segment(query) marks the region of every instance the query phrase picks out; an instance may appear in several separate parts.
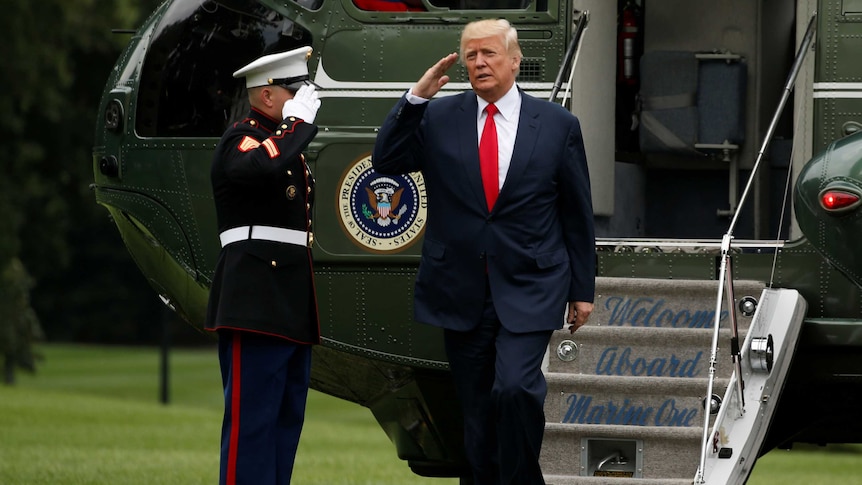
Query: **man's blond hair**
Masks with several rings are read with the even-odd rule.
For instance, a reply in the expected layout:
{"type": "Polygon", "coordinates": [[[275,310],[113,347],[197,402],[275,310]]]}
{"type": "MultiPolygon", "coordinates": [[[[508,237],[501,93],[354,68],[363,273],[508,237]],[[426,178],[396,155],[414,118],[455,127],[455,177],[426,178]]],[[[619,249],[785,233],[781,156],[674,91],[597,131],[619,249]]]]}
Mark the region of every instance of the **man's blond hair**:
{"type": "Polygon", "coordinates": [[[464,59],[464,50],[466,43],[472,40],[498,36],[502,37],[504,45],[508,54],[521,59],[522,53],[518,41],[517,31],[506,19],[486,19],[472,22],[466,25],[462,32],[460,44],[460,58],[462,63],[464,59]]]}

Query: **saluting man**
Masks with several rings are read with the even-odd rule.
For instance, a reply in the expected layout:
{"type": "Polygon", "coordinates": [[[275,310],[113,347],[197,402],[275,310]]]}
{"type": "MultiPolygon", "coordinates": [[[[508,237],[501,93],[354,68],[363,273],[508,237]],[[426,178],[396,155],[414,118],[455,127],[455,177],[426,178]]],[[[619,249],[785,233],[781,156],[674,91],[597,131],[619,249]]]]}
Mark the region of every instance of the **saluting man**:
{"type": "Polygon", "coordinates": [[[302,154],[319,130],[313,123],[320,104],[315,87],[308,79],[307,60],[313,50],[309,46],[262,57],[232,74],[235,78],[245,77],[251,109],[245,118],[227,129],[216,148],[211,173],[221,247],[209,299],[206,329],[218,332],[220,364],[224,389],[225,407],[221,440],[220,485],[247,484],[252,485],[289,484],[304,417],[310,375],[311,345],[319,343],[319,321],[313,279],[311,248],[313,240],[311,221],[314,181],[302,154]]]}
{"type": "Polygon", "coordinates": [[[595,236],[588,169],[579,119],[562,107],[526,94],[516,83],[522,57],[516,29],[503,19],[486,19],[469,23],[462,30],[460,52],[443,57],[396,103],[379,130],[372,156],[373,168],[382,175],[423,171],[428,197],[427,222],[414,296],[415,320],[443,328],[444,345],[464,419],[464,445],[474,485],[545,485],[539,461],[545,423],[544,404],[548,386],[540,367],[553,331],[563,326],[563,315],[571,333],[586,323],[593,308],[595,288],[595,236]],[[472,90],[431,100],[451,78],[446,73],[460,57],[467,71],[472,90]]]}

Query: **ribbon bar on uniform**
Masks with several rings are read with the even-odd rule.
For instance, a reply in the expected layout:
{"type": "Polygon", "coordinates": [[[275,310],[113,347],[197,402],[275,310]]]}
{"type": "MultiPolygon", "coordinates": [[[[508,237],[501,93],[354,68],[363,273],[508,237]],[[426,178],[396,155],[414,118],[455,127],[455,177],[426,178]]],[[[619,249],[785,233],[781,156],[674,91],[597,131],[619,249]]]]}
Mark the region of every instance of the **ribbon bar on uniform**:
{"type": "Polygon", "coordinates": [[[311,233],[298,230],[268,226],[240,226],[222,232],[219,236],[222,247],[238,241],[251,239],[272,241],[301,246],[310,247],[312,239],[311,233]]]}

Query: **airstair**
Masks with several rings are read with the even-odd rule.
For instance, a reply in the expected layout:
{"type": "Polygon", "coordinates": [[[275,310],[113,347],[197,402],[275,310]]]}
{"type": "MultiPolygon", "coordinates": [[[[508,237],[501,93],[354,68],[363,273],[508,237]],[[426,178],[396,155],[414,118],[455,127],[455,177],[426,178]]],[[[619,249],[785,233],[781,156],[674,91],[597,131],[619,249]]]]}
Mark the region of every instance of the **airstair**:
{"type": "Polygon", "coordinates": [[[752,470],[778,402],[808,305],[796,290],[773,288],[771,283],[732,280],[732,251],[733,231],[814,35],[816,15],[812,15],[776,110],[720,248],[720,270],[717,280],[689,280],[598,277],[594,312],[588,325],[571,334],[566,330],[555,331],[549,346],[545,374],[549,389],[545,403],[546,431],[540,460],[547,484],[557,485],[606,484],[718,485],[745,484],[752,470]]]}
{"type": "Polygon", "coordinates": [[[541,462],[546,482],[553,485],[598,484],[715,484],[744,483],[753,467],[793,354],[807,304],[795,290],[764,289],[764,283],[756,281],[734,281],[735,308],[722,304],[717,335],[714,329],[718,281],[599,278],[591,323],[571,335],[567,330],[556,331],[550,343],[546,374],[548,393],[545,405],[546,427],[541,462]],[[719,351],[711,382],[711,341],[717,336],[719,351]],[[704,433],[705,406],[709,406],[709,429],[704,433]],[[733,311],[736,315],[737,340],[733,338],[733,311]],[[736,369],[740,369],[744,385],[737,385],[736,369]],[[701,457],[704,438],[709,445],[701,457]],[[711,386],[711,399],[705,399],[711,386]]]}
{"type": "Polygon", "coordinates": [[[717,280],[694,280],[598,277],[594,309],[588,325],[571,334],[566,330],[555,331],[550,343],[545,370],[548,392],[545,404],[545,436],[540,460],[546,482],[553,485],[607,484],[717,485],[744,484],[752,470],[778,402],[808,305],[796,290],[772,288],[771,282],[732,281],[732,251],[733,231],[814,35],[816,15],[812,15],[776,110],[720,248],[720,270],[717,280]]]}

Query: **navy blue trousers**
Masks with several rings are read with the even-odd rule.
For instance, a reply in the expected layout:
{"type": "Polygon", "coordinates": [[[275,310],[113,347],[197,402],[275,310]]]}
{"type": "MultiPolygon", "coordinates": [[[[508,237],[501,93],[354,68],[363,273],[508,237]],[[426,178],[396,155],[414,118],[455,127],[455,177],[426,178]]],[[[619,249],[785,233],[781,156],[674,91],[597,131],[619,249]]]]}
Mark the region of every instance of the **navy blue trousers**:
{"type": "Polygon", "coordinates": [[[545,420],[543,406],[548,387],[540,368],[552,331],[513,333],[502,327],[491,302],[487,299],[483,318],[478,327],[468,332],[444,330],[444,342],[464,420],[464,443],[468,461],[472,469],[474,485],[544,485],[539,459],[544,430],[545,420]]]}
{"type": "Polygon", "coordinates": [[[285,339],[238,331],[219,331],[219,354],[225,401],[225,409],[221,436],[220,485],[286,485],[290,483],[296,453],[303,423],[310,377],[311,346],[293,343],[285,339]]]}

